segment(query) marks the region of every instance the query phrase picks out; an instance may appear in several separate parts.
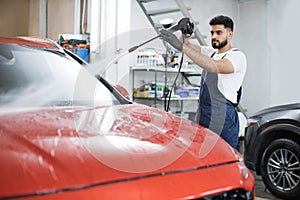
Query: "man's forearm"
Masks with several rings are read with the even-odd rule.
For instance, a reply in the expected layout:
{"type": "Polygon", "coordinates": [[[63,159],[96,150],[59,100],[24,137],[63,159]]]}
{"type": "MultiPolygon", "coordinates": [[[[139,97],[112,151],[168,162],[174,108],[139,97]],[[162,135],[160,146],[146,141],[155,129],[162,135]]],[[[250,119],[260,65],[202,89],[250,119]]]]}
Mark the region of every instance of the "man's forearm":
{"type": "Polygon", "coordinates": [[[201,46],[194,44],[193,44],[188,41],[184,43],[186,44],[184,45],[186,45],[192,49],[197,52],[201,52],[201,46]]]}
{"type": "Polygon", "coordinates": [[[194,63],[198,65],[202,68],[208,71],[208,72],[217,73],[219,72],[218,68],[215,62],[209,57],[205,55],[201,54],[201,47],[190,43],[188,43],[183,45],[183,49],[182,50],[194,63]]]}

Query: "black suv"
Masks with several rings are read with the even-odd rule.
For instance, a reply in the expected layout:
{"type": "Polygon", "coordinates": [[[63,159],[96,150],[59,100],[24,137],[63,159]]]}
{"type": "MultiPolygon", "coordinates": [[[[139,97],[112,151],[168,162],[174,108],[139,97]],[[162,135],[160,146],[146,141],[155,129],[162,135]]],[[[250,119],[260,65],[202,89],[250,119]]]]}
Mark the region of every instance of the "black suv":
{"type": "Polygon", "coordinates": [[[277,197],[285,199],[300,199],[300,103],[292,104],[273,107],[260,111],[248,119],[248,126],[245,132],[245,148],[244,157],[247,167],[255,171],[259,175],[261,175],[264,182],[269,191],[277,197]]]}

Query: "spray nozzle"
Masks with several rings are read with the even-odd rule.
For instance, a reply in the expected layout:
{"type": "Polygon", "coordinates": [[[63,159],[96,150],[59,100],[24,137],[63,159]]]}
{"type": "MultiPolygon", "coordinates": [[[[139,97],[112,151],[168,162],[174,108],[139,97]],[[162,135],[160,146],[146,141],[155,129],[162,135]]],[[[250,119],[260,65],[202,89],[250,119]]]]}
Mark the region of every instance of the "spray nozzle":
{"type": "Polygon", "coordinates": [[[190,37],[192,34],[194,30],[194,25],[187,16],[183,18],[177,23],[178,24],[170,28],[170,30],[175,31],[181,30],[181,31],[185,36],[190,37]]]}

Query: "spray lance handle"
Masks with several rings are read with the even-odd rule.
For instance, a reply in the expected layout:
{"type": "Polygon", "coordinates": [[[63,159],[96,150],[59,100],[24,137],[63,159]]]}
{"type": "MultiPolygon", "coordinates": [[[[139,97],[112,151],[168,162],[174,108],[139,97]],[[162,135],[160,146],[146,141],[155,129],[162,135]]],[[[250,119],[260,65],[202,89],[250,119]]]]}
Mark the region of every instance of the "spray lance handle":
{"type": "Polygon", "coordinates": [[[186,17],[185,17],[178,21],[177,25],[176,25],[170,28],[173,32],[180,30],[181,30],[182,34],[183,34],[187,37],[189,37],[193,34],[194,28],[194,23],[190,21],[190,18],[186,17]]]}

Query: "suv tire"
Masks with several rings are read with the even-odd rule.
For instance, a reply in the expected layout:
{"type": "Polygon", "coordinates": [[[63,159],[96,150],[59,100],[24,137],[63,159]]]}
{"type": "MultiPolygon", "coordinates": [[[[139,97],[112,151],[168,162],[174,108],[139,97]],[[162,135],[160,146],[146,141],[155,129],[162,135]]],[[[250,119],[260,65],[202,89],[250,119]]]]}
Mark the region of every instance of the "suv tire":
{"type": "Polygon", "coordinates": [[[270,143],[270,144],[265,150],[262,157],[261,162],[260,168],[262,176],[263,181],[270,192],[277,197],[285,199],[295,199],[300,197],[300,146],[295,142],[289,139],[277,139],[270,143]]]}

